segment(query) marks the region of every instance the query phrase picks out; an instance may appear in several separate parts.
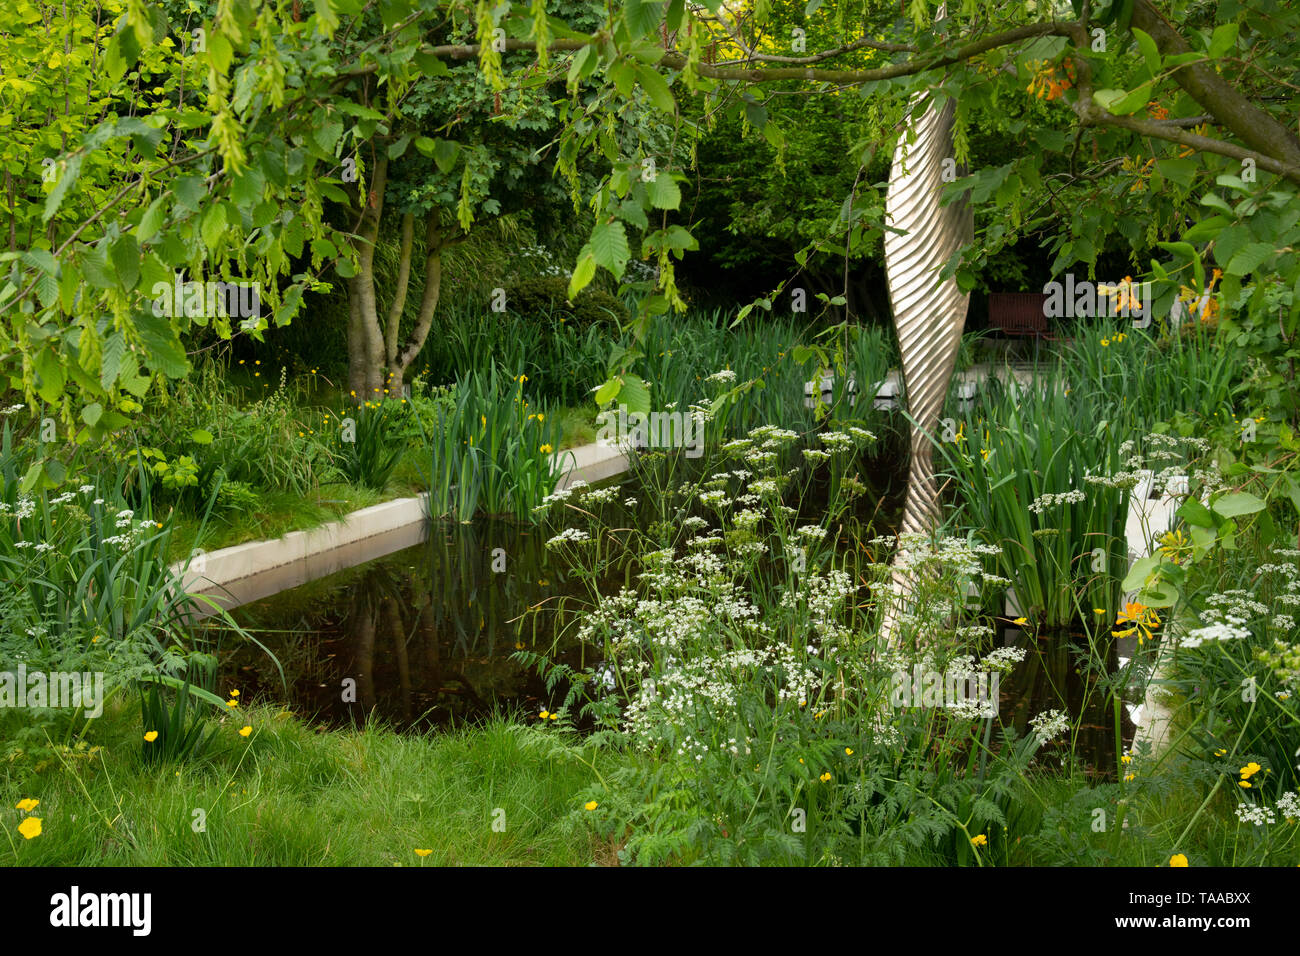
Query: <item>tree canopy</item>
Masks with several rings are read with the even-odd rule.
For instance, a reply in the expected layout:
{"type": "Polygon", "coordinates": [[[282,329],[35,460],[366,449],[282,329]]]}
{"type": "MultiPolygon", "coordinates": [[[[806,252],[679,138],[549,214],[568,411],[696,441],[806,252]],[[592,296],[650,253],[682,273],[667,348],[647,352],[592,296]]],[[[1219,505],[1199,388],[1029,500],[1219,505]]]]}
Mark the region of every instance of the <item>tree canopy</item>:
{"type": "MultiPolygon", "coordinates": [[[[592,231],[572,267],[571,296],[602,271],[621,282],[633,257],[657,266],[656,284],[632,324],[682,306],[674,265],[699,243],[682,188],[697,174],[702,139],[718,128],[768,144],[770,195],[780,177],[802,170],[784,210],[774,203],[738,228],[800,240],[788,275],[738,317],[778,303],[810,256],[869,254],[885,231],[880,157],[889,156],[907,111],[920,102],[957,102],[958,130],[949,197],[965,194],[976,209],[978,236],[947,268],[971,289],[1000,252],[1028,237],[1049,248],[1053,271],[1082,266],[1093,276],[1100,258],[1121,245],[1136,277],[1154,282],[1157,315],[1211,291],[1239,346],[1257,356],[1253,386],[1286,441],[1298,408],[1290,377],[1298,321],[1300,142],[1295,127],[1300,12],[1275,0],[1153,3],[1147,0],[999,5],[857,2],[626,0],[591,6],[457,0],[167,0],[77,0],[64,4],[14,0],[0,19],[0,125],[3,147],[0,356],[12,385],[91,436],[125,425],[154,380],[183,376],[189,367],[181,337],[194,323],[254,335],[295,319],[305,292],[362,272],[385,182],[393,210],[456,231],[554,188],[592,216],[592,231]],[[153,308],[157,286],[185,278],[258,283],[259,314],[238,316],[153,308]],[[809,179],[809,152],[825,148],[840,121],[853,130],[835,173],[809,179]]],[[[614,355],[596,400],[639,400],[636,349],[614,355]]]]}

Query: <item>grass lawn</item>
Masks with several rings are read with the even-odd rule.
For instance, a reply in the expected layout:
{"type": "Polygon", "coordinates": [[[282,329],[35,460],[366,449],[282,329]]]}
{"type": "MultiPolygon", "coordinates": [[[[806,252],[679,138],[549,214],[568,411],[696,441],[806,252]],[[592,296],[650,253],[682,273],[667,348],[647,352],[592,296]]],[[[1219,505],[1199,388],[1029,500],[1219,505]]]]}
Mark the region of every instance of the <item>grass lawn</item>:
{"type": "Polygon", "coordinates": [[[482,728],[406,736],[373,725],[362,730],[324,732],[284,712],[255,708],[222,721],[210,752],[197,761],[146,766],[142,760],[138,708],[123,706],[95,721],[89,737],[97,752],[29,753],[1,769],[0,856],[7,865],[288,866],[329,865],[581,865],[612,860],[613,850],[596,839],[582,820],[584,791],[596,778],[594,771],[573,756],[577,749],[557,745],[556,731],[526,728],[499,719],[482,728]],[[42,834],[27,840],[16,831],[22,815],[14,805],[28,798],[41,801],[31,815],[42,820],[42,834]],[[254,727],[248,739],[237,734],[245,724],[254,727]],[[416,848],[433,851],[422,858],[416,848]]]}

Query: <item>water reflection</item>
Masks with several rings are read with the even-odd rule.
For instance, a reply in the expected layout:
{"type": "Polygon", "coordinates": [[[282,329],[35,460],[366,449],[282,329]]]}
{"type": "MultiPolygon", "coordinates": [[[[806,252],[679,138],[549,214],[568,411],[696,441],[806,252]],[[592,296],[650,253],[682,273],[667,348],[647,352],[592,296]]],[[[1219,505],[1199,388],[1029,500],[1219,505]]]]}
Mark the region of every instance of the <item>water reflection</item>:
{"type": "MultiPolygon", "coordinates": [[[[1026,657],[1003,683],[1000,716],[1005,726],[1014,726],[1019,736],[1027,735],[1030,719],[1048,710],[1057,709],[1068,715],[1072,726],[1078,728],[1074,743],[1076,756],[1081,760],[1085,771],[1093,776],[1114,780],[1117,770],[1115,708],[1103,679],[1119,669],[1117,641],[1105,635],[1096,653],[1104,669],[1097,668],[1085,633],[1060,631],[1033,637],[1012,626],[1002,628],[1002,644],[1026,647],[1026,657]]],[[[1120,706],[1120,732],[1123,747],[1132,742],[1135,727],[1125,707],[1120,706]]],[[[1058,752],[1063,756],[1070,745],[1069,737],[1049,744],[1044,753],[1058,752]]]]}
{"type": "MultiPolygon", "coordinates": [[[[284,668],[292,709],[331,724],[360,723],[371,713],[400,727],[455,723],[484,716],[502,704],[526,707],[549,700],[541,680],[510,657],[517,649],[534,649],[571,664],[581,665],[581,649],[552,638],[573,609],[581,588],[544,547],[544,536],[505,521],[482,520],[471,524],[436,524],[426,543],[235,610],[232,614],[276,654],[284,668]]],[[[248,693],[284,700],[277,669],[260,651],[245,644],[226,656],[225,676],[248,693]]]]}

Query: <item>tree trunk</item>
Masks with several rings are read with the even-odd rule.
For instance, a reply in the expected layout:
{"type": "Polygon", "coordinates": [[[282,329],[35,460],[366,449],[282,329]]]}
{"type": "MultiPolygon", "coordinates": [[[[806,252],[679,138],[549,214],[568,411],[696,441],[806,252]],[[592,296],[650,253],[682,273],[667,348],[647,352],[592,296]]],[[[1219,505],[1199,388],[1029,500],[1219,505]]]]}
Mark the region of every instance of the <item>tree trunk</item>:
{"type": "Polygon", "coordinates": [[[409,283],[412,252],[414,214],[409,212],[402,217],[399,253],[399,270],[393,298],[389,308],[385,328],[385,362],[392,378],[400,384],[402,376],[393,374],[395,359],[397,354],[400,323],[405,307],[409,283]]]}
{"type": "MultiPolygon", "coordinates": [[[[436,209],[430,211],[426,217],[424,287],[415,327],[399,354],[396,346],[397,336],[395,320],[389,331],[392,344],[388,357],[388,363],[393,382],[400,386],[404,381],[407,370],[418,354],[424,343],[430,330],[440,295],[441,275],[441,255],[443,244],[439,213],[436,209]]],[[[406,257],[409,264],[409,249],[406,257]]]]}
{"type": "Polygon", "coordinates": [[[357,274],[349,280],[349,386],[358,401],[382,399],[385,386],[396,394],[404,382],[406,373],[421,349],[431,328],[440,295],[441,279],[441,255],[445,245],[438,210],[427,212],[425,222],[424,286],[415,325],[406,341],[401,343],[400,328],[408,294],[413,250],[414,214],[406,213],[402,217],[398,272],[393,295],[382,324],[379,319],[379,302],[375,287],[374,257],[383,211],[383,195],[387,174],[388,159],[381,154],[377,161],[369,195],[358,227],[359,257],[357,274]]]}
{"type": "MultiPolygon", "coordinates": [[[[380,153],[358,231],[360,242],[358,272],[350,281],[350,299],[354,301],[359,321],[359,355],[349,357],[351,369],[355,360],[362,367],[361,388],[350,382],[350,387],[357,392],[356,400],[372,400],[382,396],[383,380],[384,340],[378,317],[378,309],[374,279],[374,256],[382,214],[388,162],[386,154],[380,153]]],[[[355,344],[350,340],[350,349],[355,344]]]]}

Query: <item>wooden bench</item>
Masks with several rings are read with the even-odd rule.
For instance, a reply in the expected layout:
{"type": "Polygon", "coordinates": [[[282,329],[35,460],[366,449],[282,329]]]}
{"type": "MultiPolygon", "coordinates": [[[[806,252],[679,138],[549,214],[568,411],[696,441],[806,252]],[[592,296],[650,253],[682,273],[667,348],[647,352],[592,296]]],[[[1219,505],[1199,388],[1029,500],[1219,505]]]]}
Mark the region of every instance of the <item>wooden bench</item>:
{"type": "Polygon", "coordinates": [[[989,329],[1010,338],[1029,339],[1036,341],[1069,342],[1069,337],[1058,334],[1051,326],[1045,313],[1046,293],[1008,292],[991,292],[988,299],[989,329]]]}

